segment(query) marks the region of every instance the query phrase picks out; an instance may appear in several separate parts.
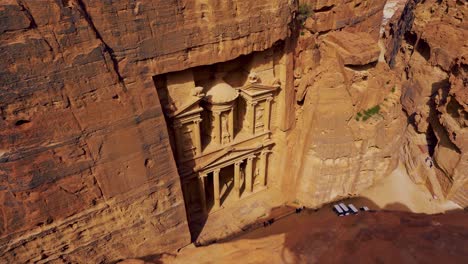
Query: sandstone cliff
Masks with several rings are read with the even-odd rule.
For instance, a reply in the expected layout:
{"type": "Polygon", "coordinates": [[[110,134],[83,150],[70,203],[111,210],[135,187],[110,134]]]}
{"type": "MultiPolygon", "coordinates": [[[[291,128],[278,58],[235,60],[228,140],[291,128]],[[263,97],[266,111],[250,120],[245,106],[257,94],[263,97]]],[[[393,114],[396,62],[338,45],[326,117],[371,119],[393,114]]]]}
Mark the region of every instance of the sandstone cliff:
{"type": "Polygon", "coordinates": [[[295,80],[298,119],[296,128],[291,138],[297,148],[293,148],[296,153],[291,153],[289,163],[296,165],[296,181],[293,188],[294,198],[307,206],[317,207],[326,202],[357,194],[391,172],[397,165],[399,145],[401,141],[400,131],[404,128],[405,119],[400,110],[399,98],[401,87],[397,77],[379,57],[381,52],[378,43],[379,31],[382,20],[382,11],[385,1],[350,1],[346,3],[339,1],[312,1],[311,5],[313,9],[303,25],[296,49],[295,80]],[[329,27],[319,29],[313,25],[324,23],[322,16],[325,9],[330,14],[341,14],[334,16],[327,16],[329,27]],[[342,27],[336,25],[348,26],[340,31],[334,31],[342,27]]]}
{"type": "MultiPolygon", "coordinates": [[[[125,258],[138,258],[173,251],[188,244],[191,240],[181,183],[159,97],[155,87],[155,76],[223,62],[243,64],[242,56],[258,52],[250,65],[276,76],[282,87],[273,115],[279,128],[273,136],[277,141],[271,159],[274,183],[287,197],[282,203],[291,202],[311,207],[358,194],[390,173],[402,159],[412,180],[429,188],[437,199],[451,199],[463,206],[468,206],[467,111],[467,5],[464,1],[441,0],[402,0],[381,38],[385,0],[235,0],[227,1],[205,0],[127,0],[105,1],[81,0],[2,0],[0,6],[0,259],[5,262],[109,263],[125,258]]],[[[240,224],[253,220],[249,217],[237,214],[240,224]]],[[[247,215],[256,209],[255,204],[242,212],[247,215]]],[[[203,79],[195,74],[204,71],[199,67],[191,79],[203,79]]],[[[229,236],[230,229],[214,230],[229,236]]],[[[213,217],[213,229],[220,229],[213,217]]]]}
{"type": "Polygon", "coordinates": [[[390,48],[387,53],[387,60],[395,67],[394,71],[402,73],[403,91],[401,100],[409,121],[406,133],[402,154],[410,175],[415,182],[427,185],[431,190],[434,196],[440,199],[452,199],[464,207],[468,206],[468,158],[466,152],[468,141],[468,132],[466,120],[468,116],[467,78],[467,67],[468,46],[466,40],[468,34],[466,17],[468,10],[466,2],[462,1],[427,1],[416,4],[420,1],[410,1],[406,9],[400,17],[396,18],[388,30],[390,48]]]}
{"type": "Polygon", "coordinates": [[[174,250],[191,242],[178,175],[170,147],[164,119],[152,78],[156,74],[227,60],[258,50],[262,50],[287,37],[291,13],[289,1],[192,1],[94,1],[90,0],[36,1],[31,0],[11,1],[1,2],[0,11],[0,209],[0,260],[8,262],[45,262],[55,260],[94,263],[115,261],[124,257],[137,257],[174,250]]]}

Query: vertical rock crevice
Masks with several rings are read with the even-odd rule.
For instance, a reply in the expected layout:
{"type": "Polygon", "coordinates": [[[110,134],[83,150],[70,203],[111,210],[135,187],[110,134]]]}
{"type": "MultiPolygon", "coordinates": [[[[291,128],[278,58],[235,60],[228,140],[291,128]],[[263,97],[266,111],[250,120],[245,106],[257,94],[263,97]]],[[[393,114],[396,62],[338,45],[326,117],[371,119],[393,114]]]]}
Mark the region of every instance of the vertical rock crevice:
{"type": "Polygon", "coordinates": [[[91,29],[94,33],[97,39],[99,39],[101,43],[102,43],[104,47],[104,51],[108,53],[112,62],[113,67],[114,71],[118,78],[119,83],[123,86],[124,90],[126,90],[125,84],[122,76],[119,70],[119,63],[115,55],[114,51],[106,42],[101,35],[99,31],[95,25],[92,18],[88,12],[85,3],[81,0],[73,0],[71,1],[76,1],[78,8],[79,11],[88,23],[91,29]]]}

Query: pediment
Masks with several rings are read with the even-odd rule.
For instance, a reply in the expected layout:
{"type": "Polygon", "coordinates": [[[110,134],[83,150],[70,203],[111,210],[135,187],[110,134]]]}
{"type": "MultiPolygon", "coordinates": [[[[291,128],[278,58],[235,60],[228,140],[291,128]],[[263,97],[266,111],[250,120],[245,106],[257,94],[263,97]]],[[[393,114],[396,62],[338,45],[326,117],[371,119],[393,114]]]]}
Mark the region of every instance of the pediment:
{"type": "Polygon", "coordinates": [[[216,167],[220,165],[232,162],[242,157],[254,152],[263,147],[263,144],[258,144],[254,146],[246,148],[241,148],[227,147],[222,151],[218,153],[210,159],[200,165],[196,166],[195,171],[199,171],[208,170],[216,167]]]}

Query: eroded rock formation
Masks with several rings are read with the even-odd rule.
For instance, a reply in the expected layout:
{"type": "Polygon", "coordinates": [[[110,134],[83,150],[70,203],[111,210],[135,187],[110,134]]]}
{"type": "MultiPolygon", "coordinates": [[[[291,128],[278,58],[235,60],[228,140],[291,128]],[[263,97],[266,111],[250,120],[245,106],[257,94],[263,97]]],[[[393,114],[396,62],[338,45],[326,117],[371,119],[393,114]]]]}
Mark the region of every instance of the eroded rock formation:
{"type": "Polygon", "coordinates": [[[468,47],[466,41],[468,34],[466,18],[468,11],[467,3],[463,1],[426,1],[417,5],[417,1],[411,1],[400,17],[396,17],[389,29],[389,49],[386,57],[396,72],[401,72],[403,91],[401,101],[409,120],[402,152],[409,174],[415,182],[428,185],[434,196],[440,199],[452,199],[465,208],[468,204],[468,158],[465,150],[468,142],[467,118],[468,114],[467,95],[468,47]]]}
{"type": "MultiPolygon", "coordinates": [[[[312,15],[305,21],[296,47],[295,76],[296,98],[299,105],[297,110],[298,122],[293,135],[295,143],[289,164],[297,165],[296,177],[292,193],[300,203],[315,207],[329,201],[356,194],[368,187],[386,175],[395,168],[398,158],[397,154],[401,140],[400,132],[407,121],[401,113],[399,101],[401,87],[397,77],[379,57],[381,52],[377,40],[383,13],[379,12],[379,17],[374,17],[375,8],[381,10],[385,1],[357,1],[344,4],[339,0],[328,4],[331,10],[352,10],[367,19],[358,19],[351,26],[340,31],[317,33],[309,25],[316,23],[323,9],[322,4],[317,3],[312,15]],[[351,6],[359,6],[353,10],[351,6]]],[[[337,21],[328,24],[342,24],[337,21]]],[[[338,21],[347,17],[337,17],[338,21]]],[[[351,11],[350,16],[357,16],[351,11]]]]}

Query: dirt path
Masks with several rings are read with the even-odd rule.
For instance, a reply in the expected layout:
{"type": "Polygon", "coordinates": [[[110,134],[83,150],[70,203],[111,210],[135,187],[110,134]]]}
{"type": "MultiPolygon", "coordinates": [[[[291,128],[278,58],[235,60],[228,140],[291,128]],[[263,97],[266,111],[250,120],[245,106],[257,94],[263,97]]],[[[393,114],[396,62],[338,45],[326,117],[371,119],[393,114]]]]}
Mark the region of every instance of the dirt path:
{"type": "Polygon", "coordinates": [[[444,212],[454,210],[461,209],[458,205],[450,201],[442,201],[433,197],[424,185],[418,185],[414,184],[406,173],[404,166],[400,165],[396,170],[382,180],[360,194],[364,198],[368,199],[377,206],[377,208],[390,210],[407,211],[418,213],[424,213],[431,214],[444,212]]]}

